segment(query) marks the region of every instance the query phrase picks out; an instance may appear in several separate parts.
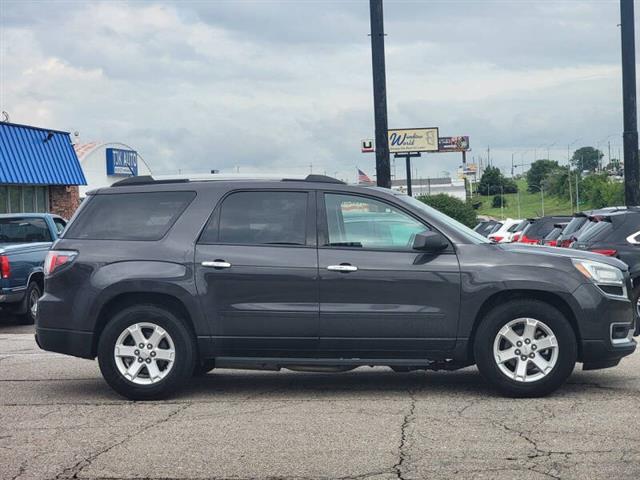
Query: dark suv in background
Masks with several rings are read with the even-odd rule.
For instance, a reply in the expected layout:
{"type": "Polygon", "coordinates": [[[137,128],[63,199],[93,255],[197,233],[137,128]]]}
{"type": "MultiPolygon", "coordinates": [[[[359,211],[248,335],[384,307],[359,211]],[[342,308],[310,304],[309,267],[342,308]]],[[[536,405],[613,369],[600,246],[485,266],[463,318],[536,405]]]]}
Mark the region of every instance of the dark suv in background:
{"type": "Polygon", "coordinates": [[[116,391],[132,399],[154,399],[173,393],[189,376],[215,368],[294,369],[343,371],[361,366],[387,366],[400,371],[419,369],[456,369],[475,364],[491,385],[510,396],[541,396],[553,391],[565,381],[579,361],[585,370],[612,367],[637,348],[633,336],[635,312],[628,297],[630,284],[627,266],[619,260],[576,250],[494,243],[419,201],[394,191],[373,187],[350,186],[329,177],[313,176],[296,180],[231,180],[215,174],[208,181],[164,180],[136,177],[90,193],[45,262],[45,291],[38,308],[36,338],[41,348],[85,358],[97,358],[104,378],[116,391]]]}
{"type": "Polygon", "coordinates": [[[578,235],[570,247],[580,250],[585,250],[620,259],[628,265],[629,271],[633,286],[631,298],[640,306],[640,289],[640,208],[634,207],[632,208],[618,208],[614,210],[603,210],[596,212],[588,217],[588,222],[578,235]]]}

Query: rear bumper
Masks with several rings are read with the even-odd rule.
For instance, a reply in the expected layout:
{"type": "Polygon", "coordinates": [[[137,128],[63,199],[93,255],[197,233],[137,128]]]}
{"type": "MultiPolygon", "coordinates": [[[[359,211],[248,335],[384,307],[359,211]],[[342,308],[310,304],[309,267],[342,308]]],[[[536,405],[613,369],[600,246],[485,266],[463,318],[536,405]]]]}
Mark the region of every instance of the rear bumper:
{"type": "Polygon", "coordinates": [[[94,336],[92,332],[58,329],[45,328],[37,327],[35,335],[36,342],[41,349],[48,351],[70,355],[82,358],[92,359],[95,358],[93,351],[93,338],[94,336]]]}

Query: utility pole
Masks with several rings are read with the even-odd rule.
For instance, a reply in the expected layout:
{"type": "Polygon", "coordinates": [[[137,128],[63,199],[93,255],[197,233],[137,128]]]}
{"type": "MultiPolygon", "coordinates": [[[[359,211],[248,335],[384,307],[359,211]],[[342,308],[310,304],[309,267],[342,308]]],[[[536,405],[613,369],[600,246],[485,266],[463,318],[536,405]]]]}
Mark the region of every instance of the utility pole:
{"type": "Polygon", "coordinates": [[[622,75],[624,130],[623,134],[624,162],[625,202],[626,206],[633,206],[640,205],[640,167],[638,155],[638,139],[636,93],[635,39],[634,26],[634,0],[620,0],[621,24],[622,75]]]}
{"type": "Polygon", "coordinates": [[[375,127],[376,179],[377,177],[377,185],[386,188],[391,188],[391,176],[388,139],[388,124],[387,113],[384,39],[383,0],[370,0],[370,14],[373,84],[375,127]]]}

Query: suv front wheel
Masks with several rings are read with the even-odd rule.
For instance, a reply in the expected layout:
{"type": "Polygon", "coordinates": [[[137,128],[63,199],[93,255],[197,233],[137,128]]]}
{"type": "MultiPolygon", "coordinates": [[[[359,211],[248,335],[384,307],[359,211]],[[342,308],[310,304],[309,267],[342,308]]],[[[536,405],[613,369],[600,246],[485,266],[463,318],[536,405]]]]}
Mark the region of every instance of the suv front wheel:
{"type": "Polygon", "coordinates": [[[195,347],[193,337],[182,321],[171,312],[155,305],[137,305],[125,309],[115,314],[105,327],[100,337],[98,345],[98,358],[101,371],[108,384],[121,395],[133,400],[149,400],[162,398],[177,391],[192,374],[195,363],[195,347]]]}
{"type": "Polygon", "coordinates": [[[476,363],[480,372],[494,387],[507,396],[520,397],[536,397],[549,394],[561,386],[573,371],[577,357],[577,341],[571,325],[561,312],[549,304],[536,300],[523,300],[510,301],[491,310],[482,321],[477,330],[474,345],[476,363]]]}

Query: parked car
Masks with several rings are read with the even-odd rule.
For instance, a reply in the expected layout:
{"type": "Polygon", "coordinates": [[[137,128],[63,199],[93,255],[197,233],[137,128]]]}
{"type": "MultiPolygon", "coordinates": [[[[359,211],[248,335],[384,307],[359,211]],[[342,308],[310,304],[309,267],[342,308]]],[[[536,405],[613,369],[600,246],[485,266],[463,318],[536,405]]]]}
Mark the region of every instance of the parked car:
{"type": "Polygon", "coordinates": [[[554,228],[554,224],[569,222],[572,218],[569,216],[546,216],[534,219],[530,219],[530,223],[524,230],[520,236],[518,241],[522,243],[533,244],[542,244],[543,240],[554,228]]]}
{"type": "Polygon", "coordinates": [[[516,226],[512,235],[511,241],[514,242],[518,242],[522,234],[522,233],[529,225],[533,220],[529,219],[525,219],[520,221],[520,223],[516,226]]]}
{"type": "Polygon", "coordinates": [[[487,239],[488,238],[493,241],[499,243],[509,243],[512,241],[513,235],[515,231],[521,222],[521,219],[506,219],[502,221],[502,226],[497,230],[488,235],[487,239]]]}
{"type": "Polygon", "coordinates": [[[637,305],[640,313],[640,272],[640,208],[628,208],[590,216],[588,220],[588,228],[584,228],[571,247],[580,250],[586,250],[610,257],[614,257],[626,263],[628,267],[633,287],[631,296],[637,305]]]}
{"type": "Polygon", "coordinates": [[[28,213],[24,214],[0,214],[0,313],[16,315],[23,323],[33,323],[38,300],[42,293],[44,280],[43,265],[47,253],[53,241],[57,239],[60,232],[65,228],[66,220],[56,215],[37,213],[28,213]]]}
{"type": "Polygon", "coordinates": [[[477,224],[474,230],[483,236],[486,237],[497,230],[502,226],[501,222],[494,220],[485,220],[487,221],[482,221],[477,224]]]}
{"type": "Polygon", "coordinates": [[[37,311],[36,340],[42,349],[91,359],[97,357],[103,377],[114,390],[131,399],[155,399],[174,393],[189,376],[215,368],[292,369],[342,371],[363,366],[389,366],[396,370],[451,370],[476,364],[490,385],[509,396],[544,396],[561,386],[579,361],[585,370],[611,367],[635,350],[634,309],[626,293],[631,284],[626,264],[616,259],[576,250],[494,243],[417,199],[383,188],[347,185],[332,178],[312,175],[304,179],[234,180],[213,174],[209,181],[134,177],[88,194],[75,218],[54,245],[45,264],[45,290],[37,311]]]}
{"type": "Polygon", "coordinates": [[[558,246],[566,248],[570,247],[580,233],[583,227],[588,226],[588,222],[589,216],[596,215],[599,213],[606,213],[626,209],[626,207],[607,207],[602,209],[587,211],[575,213],[557,240],[558,246]]]}
{"type": "Polygon", "coordinates": [[[558,246],[558,239],[568,224],[569,223],[557,223],[559,224],[554,224],[554,228],[548,235],[543,238],[542,244],[545,245],[554,247],[558,246]]]}

